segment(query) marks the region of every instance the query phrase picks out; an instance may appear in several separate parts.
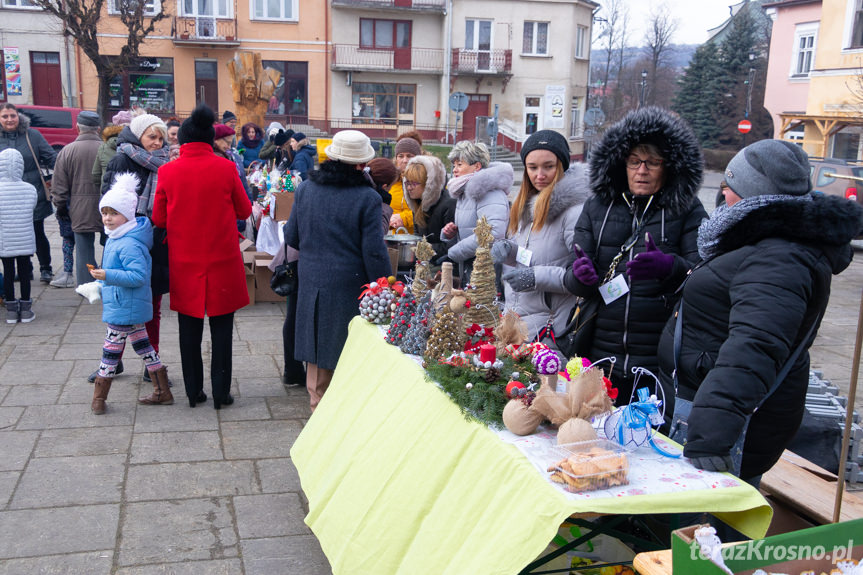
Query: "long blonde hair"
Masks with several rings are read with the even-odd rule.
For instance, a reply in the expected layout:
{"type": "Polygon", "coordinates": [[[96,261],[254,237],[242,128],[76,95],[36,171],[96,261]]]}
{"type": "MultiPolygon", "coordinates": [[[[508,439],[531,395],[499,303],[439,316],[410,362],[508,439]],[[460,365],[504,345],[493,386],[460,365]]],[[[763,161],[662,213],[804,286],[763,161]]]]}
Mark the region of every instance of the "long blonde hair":
{"type": "MultiPolygon", "coordinates": [[[[422,163],[417,162],[408,164],[403,175],[404,177],[403,181],[414,181],[424,186],[427,184],[428,174],[425,167],[422,163]]],[[[416,202],[417,208],[413,210],[414,222],[422,226],[426,226],[426,219],[421,196],[416,202]]],[[[404,195],[409,198],[410,191],[404,186],[404,195]]]]}
{"type": "Polygon", "coordinates": [[[536,190],[525,171],[518,194],[510,210],[510,217],[507,232],[507,236],[513,236],[518,232],[520,220],[525,209],[528,209],[528,203],[531,196],[535,193],[539,194],[535,203],[532,229],[537,232],[544,227],[548,214],[552,194],[556,185],[563,177],[565,172],[562,163],[558,159],[555,175],[551,182],[542,191],[536,190]]]}

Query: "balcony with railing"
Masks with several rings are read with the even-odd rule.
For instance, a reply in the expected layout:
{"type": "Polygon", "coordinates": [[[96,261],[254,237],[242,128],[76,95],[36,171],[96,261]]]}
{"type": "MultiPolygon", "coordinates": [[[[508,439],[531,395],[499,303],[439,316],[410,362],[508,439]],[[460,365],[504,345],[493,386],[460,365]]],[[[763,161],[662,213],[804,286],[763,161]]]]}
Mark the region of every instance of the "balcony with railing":
{"type": "Polygon", "coordinates": [[[446,5],[445,0],[332,0],[332,6],[339,7],[357,9],[370,9],[425,12],[430,12],[444,14],[446,5]]]}
{"type": "Polygon", "coordinates": [[[174,17],[172,25],[174,45],[198,46],[203,45],[214,47],[235,47],[240,45],[237,35],[237,19],[222,19],[211,16],[188,16],[186,17],[174,17]]]}
{"type": "Polygon", "coordinates": [[[394,72],[443,74],[444,50],[439,49],[414,47],[385,49],[363,47],[359,45],[341,44],[334,44],[332,54],[331,69],[341,71],[381,71],[394,72]]]}
{"type": "Polygon", "coordinates": [[[456,48],[452,50],[451,73],[455,75],[467,75],[472,76],[476,75],[507,76],[512,75],[512,50],[506,49],[482,50],[472,50],[456,48]]]}

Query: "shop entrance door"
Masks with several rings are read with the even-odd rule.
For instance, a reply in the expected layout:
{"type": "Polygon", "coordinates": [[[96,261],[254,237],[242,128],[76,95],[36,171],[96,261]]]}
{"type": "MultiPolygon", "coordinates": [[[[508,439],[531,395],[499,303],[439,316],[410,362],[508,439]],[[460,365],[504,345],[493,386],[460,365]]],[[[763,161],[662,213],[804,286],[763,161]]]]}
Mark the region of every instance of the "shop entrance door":
{"type": "Polygon", "coordinates": [[[33,98],[34,105],[63,107],[59,52],[30,52],[33,98]]]}
{"type": "Polygon", "coordinates": [[[218,99],[218,69],[217,62],[195,60],[195,77],[196,105],[203,103],[216,112],[219,110],[218,99]]]}
{"type": "Polygon", "coordinates": [[[467,108],[462,115],[462,135],[461,139],[468,140],[473,140],[476,136],[476,118],[479,116],[488,116],[490,99],[489,95],[481,94],[468,94],[469,99],[469,103],[467,108]]]}

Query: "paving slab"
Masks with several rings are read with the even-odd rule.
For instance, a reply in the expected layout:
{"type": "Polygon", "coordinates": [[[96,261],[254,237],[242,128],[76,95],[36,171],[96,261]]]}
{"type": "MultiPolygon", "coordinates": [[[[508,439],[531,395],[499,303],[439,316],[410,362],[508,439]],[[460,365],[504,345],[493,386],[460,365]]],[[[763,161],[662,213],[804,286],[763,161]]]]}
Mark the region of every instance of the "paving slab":
{"type": "Polygon", "coordinates": [[[241,539],[247,539],[309,534],[312,533],[303,521],[305,514],[300,496],[294,492],[285,494],[269,494],[234,497],[233,501],[236,512],[238,529],[241,539]]]}
{"type": "Polygon", "coordinates": [[[23,559],[13,559],[0,562],[0,575],[18,575],[27,574],[50,575],[107,575],[111,573],[113,558],[113,549],[102,551],[56,555],[23,559]]]}
{"type": "Polygon", "coordinates": [[[65,507],[49,509],[34,509],[0,512],[0,559],[34,557],[50,554],[57,554],[114,549],[119,518],[120,505],[105,505],[65,507]]]}
{"type": "Polygon", "coordinates": [[[298,473],[291,459],[287,458],[280,458],[278,459],[267,459],[257,460],[256,465],[263,493],[271,493],[301,492],[301,487],[298,473]]]}
{"type": "Polygon", "coordinates": [[[36,431],[0,431],[0,471],[23,470],[26,465],[35,445],[39,435],[36,431]]]}
{"type": "Polygon", "coordinates": [[[292,445],[302,428],[298,421],[286,420],[279,421],[260,421],[228,422],[221,424],[224,451],[226,459],[246,459],[288,457],[292,445]]]}
{"type": "MultiPolygon", "coordinates": [[[[94,415],[86,405],[78,404],[27,407],[16,427],[20,430],[94,427],[126,426],[131,425],[134,419],[136,404],[129,402],[114,402],[109,395],[106,412],[102,415],[94,415]]],[[[4,408],[0,408],[1,413],[4,408]]]]}
{"type": "Polygon", "coordinates": [[[201,431],[195,432],[136,433],[133,437],[131,451],[131,464],[199,461],[223,459],[220,437],[218,431],[201,431]]]}
{"type": "Polygon", "coordinates": [[[129,468],[126,485],[126,499],[130,501],[139,501],[173,499],[189,499],[193,498],[259,494],[262,491],[255,476],[254,464],[250,461],[214,461],[194,463],[172,463],[149,465],[133,465],[129,468]]]}
{"type": "Polygon", "coordinates": [[[121,528],[123,533],[119,548],[119,566],[188,561],[221,559],[237,557],[239,553],[236,534],[227,498],[213,498],[148,502],[133,502],[126,505],[126,511],[121,528]]]}
{"type": "Polygon", "coordinates": [[[315,575],[331,575],[332,571],[326,558],[316,538],[312,536],[294,536],[277,538],[242,540],[241,545],[245,570],[245,575],[279,575],[292,574],[315,575]]]}
{"type": "Polygon", "coordinates": [[[240,381],[235,378],[235,386],[243,397],[284,397],[286,393],[284,385],[281,383],[281,379],[276,376],[271,378],[262,378],[258,379],[244,378],[240,381]]]}
{"type": "Polygon", "coordinates": [[[56,403],[64,386],[58,385],[17,385],[12,387],[3,399],[2,406],[8,406],[52,405],[56,403]]]}
{"type": "Polygon", "coordinates": [[[207,401],[193,408],[189,407],[182,384],[178,381],[172,391],[175,397],[175,404],[170,406],[141,406],[136,416],[134,431],[136,433],[193,431],[214,431],[219,429],[218,413],[213,407],[209,389],[204,389],[208,396],[207,401]]]}
{"type": "Polygon", "coordinates": [[[123,478],[125,473],[126,455],[103,455],[99,456],[58,457],[38,458],[31,460],[21,479],[9,508],[16,509],[109,503],[115,503],[121,500],[123,478]]]}
{"type": "Polygon", "coordinates": [[[126,455],[129,451],[132,433],[131,426],[117,426],[107,430],[100,428],[91,428],[48,430],[42,431],[35,449],[34,457],[68,457],[121,454],[126,455]]]}
{"type": "MultiPolygon", "coordinates": [[[[284,397],[269,397],[267,400],[273,419],[308,419],[311,415],[311,409],[308,400],[298,401],[294,398],[284,397]]],[[[302,388],[304,392],[306,388],[302,388]]]]}
{"type": "Polygon", "coordinates": [[[238,393],[235,396],[234,404],[228,409],[221,410],[219,416],[220,422],[252,420],[267,420],[271,419],[271,414],[265,398],[261,397],[246,397],[238,393]]]}
{"type": "Polygon", "coordinates": [[[24,407],[0,407],[0,430],[10,429],[20,422],[25,409],[24,407]]]}
{"type": "Polygon", "coordinates": [[[6,509],[7,505],[10,500],[21,475],[21,471],[8,471],[4,472],[0,472],[0,510],[6,509]]]}
{"type": "Polygon", "coordinates": [[[0,380],[6,385],[45,384],[61,384],[65,383],[73,365],[73,361],[40,361],[9,359],[0,368],[0,380]]]}
{"type": "Polygon", "coordinates": [[[132,567],[123,568],[116,571],[116,575],[244,575],[240,559],[229,559],[217,561],[190,561],[186,562],[132,567]]]}

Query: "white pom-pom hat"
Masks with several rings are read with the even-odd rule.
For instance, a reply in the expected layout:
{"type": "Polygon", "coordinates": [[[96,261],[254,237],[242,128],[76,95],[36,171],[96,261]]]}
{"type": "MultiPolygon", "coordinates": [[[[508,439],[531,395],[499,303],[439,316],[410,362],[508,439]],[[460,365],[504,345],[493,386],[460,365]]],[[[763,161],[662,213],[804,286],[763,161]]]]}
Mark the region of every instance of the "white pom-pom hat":
{"type": "Polygon", "coordinates": [[[116,176],[114,182],[109,190],[102,198],[99,203],[100,212],[105,207],[109,207],[121,214],[129,221],[135,220],[138,198],[136,191],[140,181],[134,173],[125,172],[116,176]]]}

